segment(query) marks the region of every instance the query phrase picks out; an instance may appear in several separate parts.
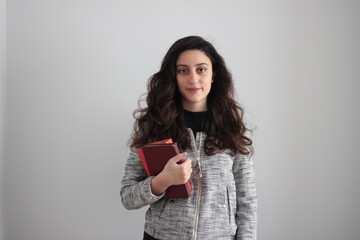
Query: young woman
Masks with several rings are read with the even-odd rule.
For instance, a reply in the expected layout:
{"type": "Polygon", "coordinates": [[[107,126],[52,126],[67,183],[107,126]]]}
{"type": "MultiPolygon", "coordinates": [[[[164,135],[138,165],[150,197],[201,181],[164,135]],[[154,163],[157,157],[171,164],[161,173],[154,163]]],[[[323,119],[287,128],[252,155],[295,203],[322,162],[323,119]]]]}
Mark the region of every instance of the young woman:
{"type": "Polygon", "coordinates": [[[131,141],[131,152],[126,164],[125,175],[122,181],[121,196],[123,205],[128,209],[136,209],[150,205],[146,213],[144,239],[185,239],[256,239],[257,217],[257,200],[254,167],[252,157],[252,142],[243,121],[243,110],[233,98],[233,81],[223,59],[211,44],[200,37],[190,36],[176,41],[169,49],[162,62],[161,69],[150,78],[148,84],[147,107],[138,109],[135,113],[136,120],[131,141]],[[170,159],[161,173],[156,176],[148,177],[135,150],[147,143],[170,138],[179,145],[181,153],[170,159]],[[191,197],[183,199],[163,199],[164,193],[169,186],[183,184],[189,180],[192,186],[191,197]]]}

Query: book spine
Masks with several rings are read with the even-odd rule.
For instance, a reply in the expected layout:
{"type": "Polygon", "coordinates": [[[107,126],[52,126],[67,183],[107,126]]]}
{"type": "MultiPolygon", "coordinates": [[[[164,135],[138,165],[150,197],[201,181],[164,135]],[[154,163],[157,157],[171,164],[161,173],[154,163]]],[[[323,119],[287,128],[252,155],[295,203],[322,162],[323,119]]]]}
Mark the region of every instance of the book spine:
{"type": "Polygon", "coordinates": [[[138,154],[141,160],[145,170],[148,176],[150,176],[150,171],[149,171],[147,163],[142,149],[140,148],[141,149],[137,149],[138,154]]]}

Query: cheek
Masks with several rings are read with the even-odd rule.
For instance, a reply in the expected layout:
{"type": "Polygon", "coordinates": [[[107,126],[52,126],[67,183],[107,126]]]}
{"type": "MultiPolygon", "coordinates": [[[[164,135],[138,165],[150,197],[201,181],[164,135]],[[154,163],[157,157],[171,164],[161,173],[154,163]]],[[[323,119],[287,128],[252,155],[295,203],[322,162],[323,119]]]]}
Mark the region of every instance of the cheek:
{"type": "Polygon", "coordinates": [[[177,78],[177,86],[179,90],[183,90],[185,87],[185,81],[184,81],[181,79],[177,78]]]}
{"type": "Polygon", "coordinates": [[[211,89],[212,85],[212,79],[209,79],[206,85],[209,90],[211,89]]]}
{"type": "Polygon", "coordinates": [[[208,76],[207,81],[207,85],[208,89],[211,89],[213,81],[213,74],[212,73],[208,76]]]}

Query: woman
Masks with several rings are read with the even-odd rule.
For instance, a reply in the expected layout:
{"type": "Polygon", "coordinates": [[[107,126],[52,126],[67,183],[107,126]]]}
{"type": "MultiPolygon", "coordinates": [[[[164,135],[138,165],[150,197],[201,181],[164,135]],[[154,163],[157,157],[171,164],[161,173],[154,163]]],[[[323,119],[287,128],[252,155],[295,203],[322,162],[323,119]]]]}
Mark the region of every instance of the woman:
{"type": "Polygon", "coordinates": [[[257,207],[254,167],[252,159],[252,140],[247,136],[248,131],[243,122],[243,110],[233,98],[233,81],[223,59],[209,42],[197,36],[189,36],[176,41],[169,49],[162,62],[161,69],[148,80],[147,108],[141,108],[135,112],[136,121],[131,141],[132,150],[127,162],[121,190],[122,204],[128,209],[137,209],[150,204],[146,215],[144,239],[256,239],[257,207]],[[147,143],[168,138],[172,138],[179,146],[181,153],[170,159],[161,173],[156,176],[148,177],[135,150],[147,143]],[[183,199],[163,199],[164,193],[169,186],[183,184],[189,180],[192,186],[191,197],[183,199]]]}

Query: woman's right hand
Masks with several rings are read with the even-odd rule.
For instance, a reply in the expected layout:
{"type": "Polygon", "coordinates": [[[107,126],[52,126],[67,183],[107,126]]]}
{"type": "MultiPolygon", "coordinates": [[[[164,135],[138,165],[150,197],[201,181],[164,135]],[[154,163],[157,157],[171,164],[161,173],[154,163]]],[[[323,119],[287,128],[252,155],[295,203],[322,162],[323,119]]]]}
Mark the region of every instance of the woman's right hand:
{"type": "Polygon", "coordinates": [[[186,159],[187,153],[185,152],[177,155],[170,159],[167,163],[162,171],[155,177],[151,181],[151,187],[152,193],[156,195],[160,195],[165,192],[167,188],[173,185],[177,185],[184,184],[188,181],[191,175],[192,170],[191,165],[191,159],[186,159]]]}

